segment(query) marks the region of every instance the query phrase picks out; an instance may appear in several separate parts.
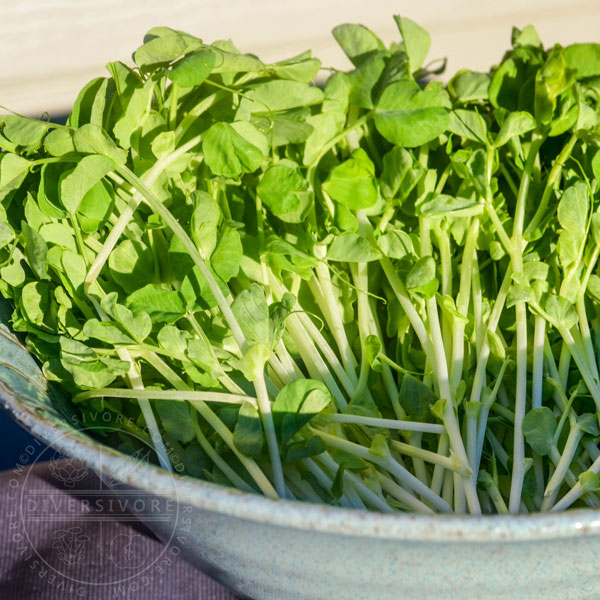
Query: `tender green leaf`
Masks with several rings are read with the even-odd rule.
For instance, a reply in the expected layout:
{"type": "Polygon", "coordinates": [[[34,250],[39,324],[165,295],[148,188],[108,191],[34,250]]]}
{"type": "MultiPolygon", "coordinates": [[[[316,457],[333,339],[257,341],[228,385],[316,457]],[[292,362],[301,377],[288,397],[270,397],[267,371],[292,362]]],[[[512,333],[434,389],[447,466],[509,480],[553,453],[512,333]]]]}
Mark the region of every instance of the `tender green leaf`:
{"type": "Polygon", "coordinates": [[[330,392],[324,384],[318,381],[310,379],[298,379],[283,387],[277,396],[272,406],[274,422],[277,430],[283,443],[289,440],[292,436],[329,405],[331,398],[330,392]]]}
{"type": "Polygon", "coordinates": [[[358,234],[352,233],[347,233],[335,237],[328,249],[327,256],[328,260],[332,261],[353,262],[369,262],[381,258],[380,251],[366,239],[358,234]]]}
{"type": "Polygon", "coordinates": [[[461,109],[457,109],[449,113],[449,119],[448,130],[455,134],[470,140],[482,143],[487,145],[487,127],[484,119],[478,112],[470,110],[461,109]]]}
{"type": "Polygon", "coordinates": [[[589,205],[589,195],[587,185],[583,182],[579,182],[565,189],[558,204],[557,215],[558,221],[565,231],[570,231],[582,237],[586,229],[589,205]]]}
{"type": "Polygon", "coordinates": [[[308,191],[308,183],[298,170],[285,164],[277,164],[268,168],[263,175],[257,187],[257,193],[261,200],[273,214],[283,221],[290,223],[298,223],[304,220],[312,204],[312,193],[308,191]]]}
{"type": "Polygon", "coordinates": [[[21,227],[24,239],[25,253],[28,264],[38,279],[49,279],[48,275],[47,258],[48,247],[46,242],[39,233],[29,226],[26,222],[22,222],[21,227]]]}
{"type": "Polygon", "coordinates": [[[75,213],[84,197],[104,176],[114,170],[115,165],[112,159],[101,155],[89,155],[84,157],[77,163],[76,167],[61,180],[60,187],[62,204],[71,214],[75,213]]]}
{"type": "Polygon", "coordinates": [[[319,455],[326,450],[325,444],[321,438],[317,436],[313,436],[313,437],[296,442],[292,444],[288,445],[285,456],[285,462],[292,463],[307,458],[319,455]]]}
{"type": "Polygon", "coordinates": [[[244,173],[254,172],[260,165],[264,157],[262,151],[244,138],[228,123],[216,123],[205,133],[202,146],[206,162],[212,171],[217,175],[233,178],[238,178],[244,173]]]}
{"type": "Polygon", "coordinates": [[[30,118],[13,115],[2,115],[0,118],[0,125],[4,125],[2,133],[5,137],[16,145],[29,149],[35,149],[39,148],[48,129],[47,124],[30,118]]]}
{"type": "Polygon", "coordinates": [[[169,291],[155,284],[148,284],[129,295],[126,303],[129,308],[134,311],[147,313],[152,320],[156,322],[165,322],[170,323],[174,322],[183,316],[186,312],[182,295],[175,291],[169,291]]]}
{"type": "Polygon", "coordinates": [[[408,56],[410,67],[410,72],[414,72],[421,68],[431,46],[431,39],[428,32],[412,20],[395,15],[394,18],[402,36],[405,50],[408,56]]]}
{"type": "Polygon", "coordinates": [[[155,406],[162,425],[168,435],[177,441],[184,442],[189,442],[195,438],[195,431],[193,423],[195,418],[192,414],[190,405],[186,402],[171,400],[160,400],[155,402],[155,406]]]}
{"type": "Polygon", "coordinates": [[[108,263],[111,275],[115,282],[123,288],[128,294],[144,286],[148,281],[148,274],[154,272],[154,259],[150,250],[139,242],[135,242],[129,239],[126,239],[116,246],[109,256],[108,263]]]}
{"type": "Polygon", "coordinates": [[[507,143],[513,136],[520,136],[536,128],[536,121],[530,113],[522,111],[510,112],[503,124],[494,142],[495,147],[500,147],[507,143]]]}
{"type": "Polygon", "coordinates": [[[125,164],[127,156],[126,152],[117,146],[110,136],[99,126],[91,124],[85,124],[76,130],[73,137],[73,142],[75,147],[78,152],[89,154],[98,154],[106,156],[112,159],[116,165],[121,165],[125,164]]]}
{"type": "Polygon", "coordinates": [[[408,290],[421,293],[428,298],[432,297],[438,289],[438,281],[436,277],[436,267],[434,259],[429,255],[420,259],[413,265],[408,273],[406,280],[406,286],[408,290]]]}
{"type": "Polygon", "coordinates": [[[238,419],[233,432],[233,441],[238,451],[247,456],[256,457],[261,456],[264,445],[264,436],[259,413],[255,406],[248,402],[244,402],[240,407],[238,419]]]}
{"type": "Polygon", "coordinates": [[[111,344],[134,344],[135,340],[128,335],[116,324],[112,322],[103,322],[96,319],[91,319],[85,323],[82,331],[85,336],[92,338],[111,344]]]}
{"type": "Polygon", "coordinates": [[[355,24],[344,24],[335,27],[332,31],[334,37],[344,52],[355,66],[359,66],[365,59],[368,56],[374,52],[385,49],[385,47],[380,39],[371,31],[363,25],[355,24]]]}
{"type": "Polygon", "coordinates": [[[323,99],[323,92],[317,87],[296,81],[286,80],[275,80],[255,85],[247,91],[240,104],[240,111],[246,111],[250,113],[266,113],[289,110],[299,107],[311,106],[321,103],[323,99]]]}
{"type": "Polygon", "coordinates": [[[450,122],[447,107],[448,102],[445,95],[433,90],[421,90],[416,82],[409,80],[404,80],[393,83],[384,90],[377,104],[375,116],[375,124],[380,134],[393,144],[406,147],[415,147],[426,143],[436,138],[447,130],[450,122]]]}
{"type": "Polygon", "coordinates": [[[269,311],[263,287],[253,282],[248,289],[243,291],[237,296],[232,304],[232,310],[248,342],[270,345],[269,311]]]}
{"type": "Polygon", "coordinates": [[[422,422],[431,421],[431,416],[430,409],[437,400],[437,398],[433,392],[419,380],[409,374],[404,374],[399,393],[400,404],[409,417],[415,421],[422,422]]]}
{"type": "Polygon", "coordinates": [[[390,258],[400,259],[414,254],[414,248],[412,240],[408,234],[400,230],[395,230],[380,236],[377,240],[377,245],[384,255],[390,258]]]}
{"type": "Polygon", "coordinates": [[[174,83],[182,87],[191,87],[201,85],[209,75],[216,63],[216,57],[214,52],[210,50],[200,50],[200,51],[189,54],[173,65],[168,76],[174,83]]]}
{"type": "Polygon", "coordinates": [[[372,206],[377,202],[378,194],[376,185],[374,165],[364,150],[359,148],[353,152],[350,158],[332,169],[322,187],[331,198],[354,210],[364,209],[372,206]]]}
{"type": "Polygon", "coordinates": [[[243,253],[242,243],[238,231],[228,226],[224,226],[222,232],[215,249],[211,256],[211,264],[215,272],[224,282],[228,282],[231,278],[237,276],[239,269],[243,253]]]}
{"type": "Polygon", "coordinates": [[[580,43],[567,46],[564,50],[564,59],[567,67],[577,70],[577,79],[583,79],[600,75],[600,44],[596,43],[580,43]]]}
{"type": "Polygon", "coordinates": [[[19,187],[27,175],[31,166],[29,161],[15,154],[9,153],[2,153],[0,156],[0,198],[12,190],[19,187]]]}
{"type": "Polygon", "coordinates": [[[553,442],[553,438],[556,427],[556,419],[553,412],[547,407],[544,407],[530,410],[524,417],[522,427],[525,438],[530,447],[541,456],[546,456],[549,452],[553,442]]]}

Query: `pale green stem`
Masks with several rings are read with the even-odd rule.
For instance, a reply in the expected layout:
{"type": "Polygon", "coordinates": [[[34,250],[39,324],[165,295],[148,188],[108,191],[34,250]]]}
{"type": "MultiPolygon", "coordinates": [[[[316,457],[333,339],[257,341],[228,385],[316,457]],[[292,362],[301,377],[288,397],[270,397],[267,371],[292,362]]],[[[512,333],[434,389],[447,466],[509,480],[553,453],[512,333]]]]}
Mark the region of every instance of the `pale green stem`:
{"type": "Polygon", "coordinates": [[[578,449],[583,433],[577,426],[571,428],[560,459],[553,474],[545,488],[541,511],[545,512],[549,511],[554,504],[561,486],[565,478],[566,473],[570,466],[578,449]]]}
{"type": "Polygon", "coordinates": [[[408,492],[390,478],[377,470],[376,475],[383,489],[390,495],[406,505],[417,513],[428,514],[434,514],[431,508],[419,500],[413,495],[408,492]]]}
{"type": "Polygon", "coordinates": [[[391,440],[391,447],[406,456],[415,457],[427,462],[438,465],[445,469],[448,469],[464,477],[470,476],[471,470],[467,463],[461,462],[459,458],[453,453],[450,457],[442,455],[396,440],[391,440]]]}
{"type": "MultiPolygon", "coordinates": [[[[475,218],[471,223],[467,233],[463,255],[460,277],[459,291],[456,301],[456,309],[462,315],[467,315],[469,306],[471,286],[471,280],[473,271],[472,266],[476,251],[475,247],[479,230],[479,219],[475,218]]],[[[452,393],[455,394],[462,377],[465,345],[465,320],[454,316],[452,330],[452,357],[450,371],[450,385],[452,393]]]]}
{"type": "Polygon", "coordinates": [[[177,390],[173,391],[149,389],[140,390],[121,388],[102,388],[78,393],[71,399],[75,402],[97,397],[128,398],[136,399],[143,398],[158,400],[172,400],[181,401],[200,400],[206,402],[214,402],[236,404],[241,404],[247,401],[255,405],[257,400],[250,396],[225,393],[219,392],[197,391],[189,391],[177,390]]]}
{"type": "Polygon", "coordinates": [[[451,507],[437,495],[432,493],[430,489],[413,475],[389,454],[383,457],[371,453],[368,448],[323,432],[315,429],[311,428],[312,432],[322,438],[325,443],[331,447],[343,450],[382,467],[387,470],[403,484],[410,489],[419,495],[437,509],[442,512],[451,512],[451,507]]]}
{"type": "Polygon", "coordinates": [[[345,414],[333,414],[329,415],[323,415],[321,418],[327,421],[339,423],[347,423],[360,424],[372,427],[377,427],[396,430],[419,432],[440,434],[444,432],[443,426],[431,423],[423,423],[411,421],[405,421],[381,418],[368,417],[359,415],[345,414]]]}
{"type": "Polygon", "coordinates": [[[543,354],[546,335],[546,320],[541,316],[536,314],[535,318],[533,348],[532,397],[532,409],[541,408],[542,404],[543,363],[544,364],[543,354]]]}

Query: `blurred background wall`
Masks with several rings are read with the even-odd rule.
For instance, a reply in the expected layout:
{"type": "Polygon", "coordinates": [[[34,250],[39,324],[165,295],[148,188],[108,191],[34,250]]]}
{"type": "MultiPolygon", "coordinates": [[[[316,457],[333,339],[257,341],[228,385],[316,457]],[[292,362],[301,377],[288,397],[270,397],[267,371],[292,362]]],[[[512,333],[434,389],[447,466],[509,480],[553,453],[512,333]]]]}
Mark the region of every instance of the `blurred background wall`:
{"type": "Polygon", "coordinates": [[[2,27],[0,37],[0,104],[27,115],[38,116],[46,110],[54,116],[67,112],[79,89],[92,77],[104,75],[104,64],[112,60],[126,60],[141,42],[144,33],[154,25],[165,25],[187,31],[210,42],[230,37],[242,51],[255,53],[268,62],[288,57],[310,48],[328,66],[345,68],[349,65],[330,34],[332,27],[343,22],[362,23],[372,29],[386,42],[400,39],[391,15],[403,14],[429,29],[433,40],[430,58],[448,57],[448,74],[460,68],[487,69],[498,61],[509,44],[512,26],[535,25],[545,45],[578,41],[600,41],[600,0],[588,0],[411,0],[93,0],[5,0],[2,4],[2,27]]]}

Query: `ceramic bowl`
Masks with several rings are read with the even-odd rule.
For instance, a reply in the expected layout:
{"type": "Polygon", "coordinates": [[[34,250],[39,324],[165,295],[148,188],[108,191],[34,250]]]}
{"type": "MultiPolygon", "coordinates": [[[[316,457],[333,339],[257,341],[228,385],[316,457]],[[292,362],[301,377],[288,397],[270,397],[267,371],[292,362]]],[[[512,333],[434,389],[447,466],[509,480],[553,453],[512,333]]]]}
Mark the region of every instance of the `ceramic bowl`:
{"type": "Polygon", "coordinates": [[[0,402],[23,427],[64,455],[80,458],[113,487],[119,495],[154,499],[162,505],[176,505],[177,511],[163,511],[169,518],[152,519],[144,507],[138,516],[162,539],[177,544],[182,556],[244,597],[259,600],[397,600],[556,599],[600,599],[600,511],[579,510],[547,515],[466,517],[452,516],[387,515],[288,501],[276,501],[168,473],[148,463],[132,465],[132,458],[106,447],[74,427],[54,405],[48,393],[48,385],[34,360],[5,325],[0,323],[0,402]]]}

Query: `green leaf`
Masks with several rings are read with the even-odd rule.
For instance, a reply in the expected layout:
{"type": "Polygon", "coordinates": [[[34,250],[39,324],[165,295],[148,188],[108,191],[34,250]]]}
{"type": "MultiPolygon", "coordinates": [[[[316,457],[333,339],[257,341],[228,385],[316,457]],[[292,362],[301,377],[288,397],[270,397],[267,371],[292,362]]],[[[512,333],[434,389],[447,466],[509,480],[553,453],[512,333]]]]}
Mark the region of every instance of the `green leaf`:
{"type": "Polygon", "coordinates": [[[556,429],[556,419],[552,410],[546,407],[541,407],[530,411],[524,416],[522,427],[525,438],[527,442],[534,451],[541,456],[546,456],[549,452],[553,442],[554,433],[556,429]]]}
{"type": "Polygon", "coordinates": [[[113,188],[106,180],[101,180],[91,187],[85,194],[81,200],[77,209],[78,220],[84,233],[95,233],[105,224],[113,210],[114,205],[115,193],[113,188]]]}
{"type": "Polygon", "coordinates": [[[218,231],[218,227],[221,217],[221,211],[216,201],[208,194],[202,191],[197,191],[194,197],[195,207],[191,219],[191,236],[193,240],[200,249],[202,254],[205,259],[210,257],[217,244],[218,231]]]}
{"type": "Polygon", "coordinates": [[[438,281],[436,277],[436,267],[434,259],[429,255],[420,259],[412,266],[407,275],[406,282],[406,286],[408,290],[421,293],[428,298],[432,297],[438,289],[438,281]]]}
{"type": "Polygon", "coordinates": [[[447,99],[444,94],[433,90],[421,90],[416,82],[409,80],[393,82],[383,92],[376,106],[375,119],[375,125],[380,134],[390,142],[399,146],[414,147],[424,144],[436,138],[447,130],[450,122],[447,107],[447,99]]]}
{"type": "Polygon", "coordinates": [[[31,166],[29,161],[15,154],[9,153],[2,153],[0,156],[0,197],[15,189],[19,188],[21,184],[27,175],[31,166]]]}
{"type": "Polygon", "coordinates": [[[106,156],[113,160],[116,165],[124,165],[128,156],[125,151],[117,146],[110,136],[101,127],[91,124],[85,124],[76,130],[73,137],[73,142],[75,147],[78,152],[89,154],[98,154],[106,156]]]}
{"type": "Polygon", "coordinates": [[[103,322],[96,319],[90,319],[85,323],[82,331],[85,336],[105,342],[112,345],[123,344],[134,344],[135,340],[128,335],[116,324],[112,322],[103,322]]]}
{"type": "Polygon", "coordinates": [[[300,223],[306,218],[307,214],[313,203],[312,193],[308,191],[308,183],[297,169],[285,164],[277,164],[268,168],[263,175],[257,187],[257,193],[261,200],[273,214],[283,221],[290,223],[300,223]]]}
{"type": "Polygon", "coordinates": [[[264,367],[270,355],[270,348],[266,344],[260,343],[250,345],[239,362],[238,366],[244,377],[249,381],[256,381],[257,378],[261,376],[264,371],[264,367]]]}
{"type": "Polygon", "coordinates": [[[144,286],[148,281],[148,274],[154,272],[154,259],[150,250],[140,242],[136,242],[129,239],[126,239],[116,246],[109,256],[108,263],[111,275],[115,282],[122,287],[125,292],[130,293],[144,286]]]}
{"type": "Polygon", "coordinates": [[[145,37],[145,43],[136,50],[133,55],[134,62],[142,70],[150,70],[161,65],[167,64],[185,53],[200,47],[202,44],[201,40],[184,33],[167,28],[154,28],[147,33],[145,37]]]}
{"type": "Polygon", "coordinates": [[[411,154],[403,148],[395,147],[383,156],[383,170],[381,174],[380,181],[382,195],[387,199],[394,198],[400,189],[414,162],[411,154]]]}
{"type": "Polygon", "coordinates": [[[582,432],[592,436],[596,437],[600,435],[600,429],[597,416],[591,413],[585,413],[578,416],[576,420],[577,422],[577,426],[582,432]]]}
{"type": "Polygon", "coordinates": [[[292,80],[304,83],[308,83],[314,79],[318,73],[321,67],[321,60],[312,57],[311,51],[309,50],[295,57],[271,64],[269,67],[279,78],[292,80]]]}
{"type": "Polygon", "coordinates": [[[600,277],[594,274],[592,274],[588,280],[588,284],[586,290],[593,298],[600,302],[600,277]]]}
{"type": "Polygon", "coordinates": [[[202,147],[206,163],[214,174],[232,178],[238,178],[244,173],[249,173],[255,171],[263,161],[264,156],[262,151],[244,138],[228,123],[219,122],[212,125],[204,135],[202,147]]]}
{"type": "Polygon", "coordinates": [[[39,232],[40,236],[49,244],[58,245],[71,250],[77,253],[77,247],[75,238],[72,229],[65,224],[52,222],[44,224],[40,227],[39,232]]]}
{"type": "Polygon", "coordinates": [[[400,259],[414,254],[414,248],[412,240],[408,234],[400,230],[395,230],[380,236],[377,240],[377,245],[384,255],[390,258],[400,259]]]}
{"type": "Polygon", "coordinates": [[[376,372],[382,372],[383,368],[379,359],[382,348],[380,337],[374,335],[370,335],[365,338],[364,346],[365,344],[365,357],[372,370],[376,372]]]}
{"type": "Polygon", "coordinates": [[[120,146],[127,149],[131,147],[131,139],[134,132],[141,129],[150,109],[154,90],[154,82],[150,78],[146,83],[135,88],[129,99],[125,110],[115,124],[113,128],[113,132],[120,146]]]}
{"type": "Polygon", "coordinates": [[[46,255],[47,257],[48,247],[46,242],[39,233],[29,226],[26,222],[22,222],[21,227],[24,239],[25,253],[28,264],[38,279],[49,279],[46,255]]]}
{"type": "Polygon", "coordinates": [[[228,226],[224,226],[221,235],[214,251],[211,256],[211,264],[215,272],[224,282],[228,282],[231,278],[237,276],[239,269],[243,253],[242,243],[238,231],[228,226]]]}
{"type": "Polygon", "coordinates": [[[345,53],[355,66],[359,66],[366,58],[374,52],[385,49],[383,42],[371,31],[363,25],[355,24],[344,24],[335,27],[332,31],[334,37],[345,53]]]}
{"type": "Polygon", "coordinates": [[[453,133],[467,139],[487,145],[487,127],[484,119],[478,112],[471,110],[457,109],[449,113],[449,119],[448,130],[453,133]]]}
{"type": "Polygon", "coordinates": [[[29,282],[22,288],[21,292],[20,305],[26,318],[33,324],[43,327],[46,316],[49,314],[51,305],[51,293],[49,285],[45,282],[29,282]]]}
{"type": "Polygon", "coordinates": [[[160,400],[155,402],[155,406],[162,425],[168,435],[177,441],[187,443],[195,438],[194,419],[190,405],[186,402],[171,400],[160,400]]]}
{"type": "Polygon", "coordinates": [[[600,75],[600,44],[596,43],[578,43],[566,47],[563,54],[566,65],[570,68],[576,70],[578,79],[583,79],[600,75]]]}
{"type": "Polygon", "coordinates": [[[296,81],[284,80],[274,80],[254,85],[248,90],[240,103],[240,111],[251,113],[266,113],[283,111],[300,107],[306,107],[318,104],[323,101],[323,92],[317,87],[296,81]]]}
{"type": "Polygon", "coordinates": [[[577,323],[578,319],[576,311],[572,303],[563,297],[554,295],[553,294],[548,296],[544,304],[544,310],[557,325],[570,329],[577,323]]]}
{"type": "Polygon", "coordinates": [[[77,164],[75,168],[62,179],[60,184],[61,198],[62,205],[72,214],[76,212],[85,195],[97,184],[101,181],[104,176],[114,170],[115,164],[112,159],[101,155],[89,155],[82,158],[77,164]]]}
{"type": "Polygon", "coordinates": [[[272,406],[274,422],[283,444],[287,441],[313,418],[326,408],[331,401],[331,396],[326,386],[321,382],[310,379],[298,379],[282,387],[272,406]]]}
{"type": "Polygon", "coordinates": [[[408,416],[413,420],[419,422],[426,422],[431,420],[431,413],[430,409],[437,400],[437,398],[431,390],[420,381],[411,375],[405,374],[403,377],[399,393],[400,404],[408,416]]]}
{"type": "Polygon", "coordinates": [[[434,197],[430,200],[420,205],[418,213],[424,216],[431,217],[467,217],[477,215],[483,213],[483,205],[476,201],[476,199],[450,196],[441,194],[434,197]]]}
{"type": "Polygon", "coordinates": [[[327,256],[328,260],[332,261],[353,262],[369,262],[381,258],[381,254],[378,249],[374,246],[366,239],[358,234],[352,233],[347,233],[335,237],[328,249],[327,256]]]}
{"type": "Polygon", "coordinates": [[[233,432],[233,441],[238,451],[247,456],[253,457],[257,457],[262,454],[264,445],[264,436],[259,413],[255,406],[248,402],[244,402],[240,407],[238,419],[233,432]]]}
{"type": "Polygon", "coordinates": [[[174,83],[182,87],[191,87],[201,85],[209,75],[215,65],[216,61],[215,53],[210,50],[200,50],[200,51],[189,54],[173,65],[168,75],[169,79],[174,83]]]}
{"type": "Polygon", "coordinates": [[[464,69],[457,72],[448,83],[448,90],[453,97],[460,103],[465,103],[488,99],[488,90],[490,83],[490,76],[486,73],[474,72],[467,69],[464,69]]]}
{"type": "Polygon", "coordinates": [[[405,50],[408,56],[411,73],[420,69],[429,51],[431,44],[431,39],[428,32],[412,20],[395,15],[394,18],[402,36],[405,50]]]}
{"type": "Polygon", "coordinates": [[[32,150],[39,148],[48,129],[48,124],[30,118],[13,115],[0,115],[0,125],[4,125],[2,133],[5,137],[16,145],[32,150]]]}
{"type": "Polygon", "coordinates": [[[564,230],[578,234],[578,237],[583,235],[587,227],[588,211],[590,202],[588,188],[584,182],[579,182],[565,189],[558,204],[557,215],[558,221],[564,230]]]}
{"type": "Polygon", "coordinates": [[[51,131],[47,134],[44,140],[44,149],[51,155],[57,157],[76,152],[73,140],[73,132],[66,129],[59,128],[51,131]]]}
{"type": "Polygon", "coordinates": [[[326,450],[325,442],[318,436],[314,436],[291,444],[286,448],[285,461],[289,463],[296,462],[305,458],[309,458],[320,454],[326,450]]]}
{"type": "Polygon", "coordinates": [[[169,291],[155,284],[148,284],[137,290],[128,296],[126,303],[129,308],[135,312],[145,312],[155,322],[166,322],[170,323],[174,322],[183,316],[186,312],[185,306],[181,294],[175,291],[169,291]]]}
{"type": "Polygon", "coordinates": [[[323,189],[331,198],[353,210],[358,210],[371,207],[377,202],[378,194],[376,185],[374,165],[364,150],[360,148],[353,152],[350,158],[332,169],[323,185],[323,189]]]}
{"type": "Polygon", "coordinates": [[[520,136],[536,128],[536,122],[534,118],[530,113],[523,111],[517,111],[509,113],[509,114],[503,123],[499,132],[496,137],[494,144],[497,148],[502,146],[510,141],[510,139],[516,136],[520,136]]]}
{"type": "Polygon", "coordinates": [[[270,342],[269,311],[265,295],[264,288],[260,285],[252,283],[247,290],[242,291],[235,299],[231,308],[249,344],[250,343],[257,343],[269,346],[270,342]]]}
{"type": "Polygon", "coordinates": [[[600,488],[600,474],[588,470],[582,473],[578,477],[578,481],[581,486],[585,492],[597,492],[600,488]]]}

